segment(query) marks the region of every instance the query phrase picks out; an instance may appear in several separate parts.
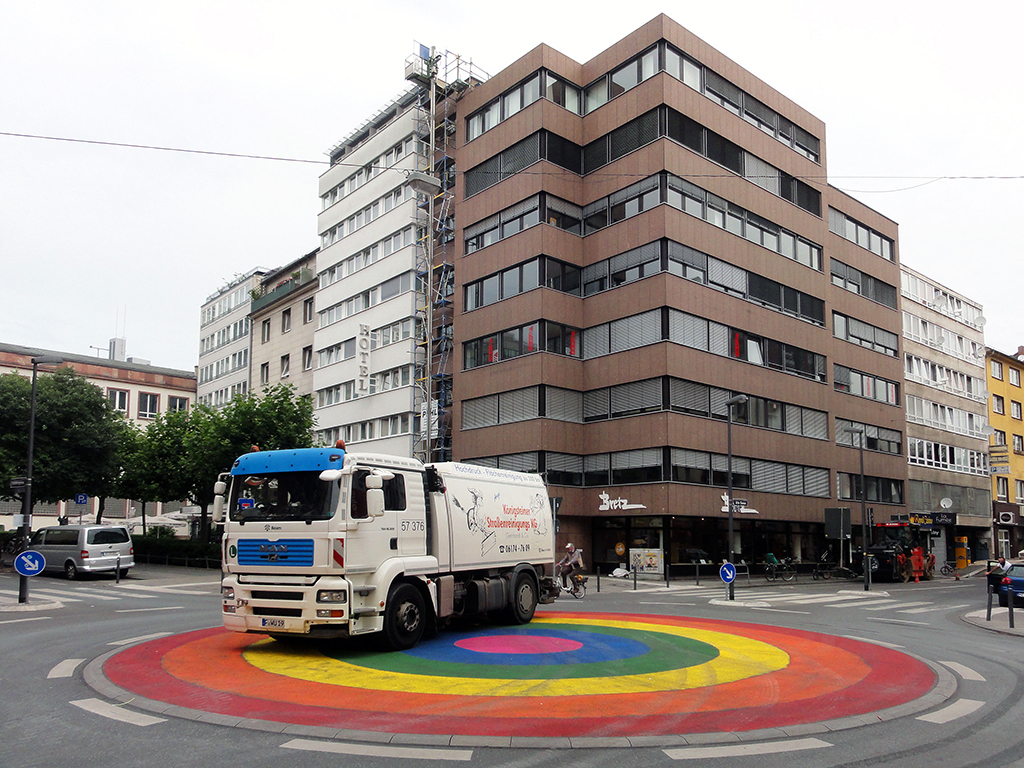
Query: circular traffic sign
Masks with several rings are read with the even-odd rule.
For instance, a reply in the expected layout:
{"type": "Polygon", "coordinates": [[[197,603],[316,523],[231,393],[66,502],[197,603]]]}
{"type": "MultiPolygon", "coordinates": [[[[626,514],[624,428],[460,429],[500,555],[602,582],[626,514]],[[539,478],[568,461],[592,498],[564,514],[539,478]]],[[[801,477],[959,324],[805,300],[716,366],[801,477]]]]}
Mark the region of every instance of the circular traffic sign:
{"type": "Polygon", "coordinates": [[[14,561],[14,565],[16,572],[22,576],[34,576],[43,571],[45,567],[45,558],[41,553],[31,550],[27,550],[18,554],[14,561]]]}
{"type": "Polygon", "coordinates": [[[735,580],[736,576],[736,566],[729,562],[724,562],[720,569],[720,577],[724,583],[729,584],[735,580]]]}

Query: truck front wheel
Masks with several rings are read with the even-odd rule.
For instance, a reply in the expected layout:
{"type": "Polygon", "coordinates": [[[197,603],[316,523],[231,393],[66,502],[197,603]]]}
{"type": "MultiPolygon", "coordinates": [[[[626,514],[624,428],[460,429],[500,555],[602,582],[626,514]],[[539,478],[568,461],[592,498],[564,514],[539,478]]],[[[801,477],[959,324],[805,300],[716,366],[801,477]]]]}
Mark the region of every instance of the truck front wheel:
{"type": "Polygon", "coordinates": [[[504,614],[510,623],[517,624],[525,624],[530,622],[534,615],[538,601],[537,590],[533,580],[528,573],[522,572],[517,577],[512,592],[510,603],[504,614]]]}
{"type": "Polygon", "coordinates": [[[420,640],[424,632],[426,621],[425,604],[421,595],[415,587],[407,583],[401,583],[392,588],[388,596],[384,619],[384,630],[387,646],[392,650],[404,650],[414,647],[420,640]]]}

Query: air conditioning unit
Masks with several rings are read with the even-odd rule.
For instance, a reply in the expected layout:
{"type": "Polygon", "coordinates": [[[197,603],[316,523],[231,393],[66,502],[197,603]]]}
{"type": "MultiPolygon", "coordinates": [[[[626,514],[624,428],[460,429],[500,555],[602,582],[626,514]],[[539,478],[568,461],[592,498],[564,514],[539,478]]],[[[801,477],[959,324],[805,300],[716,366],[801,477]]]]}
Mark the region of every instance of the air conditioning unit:
{"type": "Polygon", "coordinates": [[[999,524],[1010,525],[1014,525],[1014,512],[999,512],[997,516],[999,524]]]}

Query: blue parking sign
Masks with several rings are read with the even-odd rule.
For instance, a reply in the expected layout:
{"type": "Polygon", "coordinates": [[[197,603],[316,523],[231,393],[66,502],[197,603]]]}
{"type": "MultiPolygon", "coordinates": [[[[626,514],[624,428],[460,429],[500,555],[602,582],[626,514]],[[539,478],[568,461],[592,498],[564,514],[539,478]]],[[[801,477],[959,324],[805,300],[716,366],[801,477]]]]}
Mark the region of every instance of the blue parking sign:
{"type": "Polygon", "coordinates": [[[87,494],[76,494],[74,497],[74,502],[78,505],[83,505],[87,503],[88,499],[87,494]]]}

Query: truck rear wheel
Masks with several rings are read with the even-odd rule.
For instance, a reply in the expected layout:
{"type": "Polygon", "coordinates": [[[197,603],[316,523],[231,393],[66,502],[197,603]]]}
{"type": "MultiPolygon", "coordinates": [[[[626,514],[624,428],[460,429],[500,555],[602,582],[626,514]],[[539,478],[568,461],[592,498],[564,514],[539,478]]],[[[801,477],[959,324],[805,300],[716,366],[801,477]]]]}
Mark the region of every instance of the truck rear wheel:
{"type": "Polygon", "coordinates": [[[412,584],[402,583],[392,588],[388,596],[384,618],[384,632],[387,646],[392,650],[404,650],[414,647],[420,640],[424,632],[426,621],[425,603],[419,591],[412,584]]]}
{"type": "Polygon", "coordinates": [[[517,577],[512,591],[510,603],[504,614],[509,623],[518,624],[525,624],[530,622],[534,616],[538,601],[537,589],[533,580],[528,573],[522,572],[517,577]]]}

